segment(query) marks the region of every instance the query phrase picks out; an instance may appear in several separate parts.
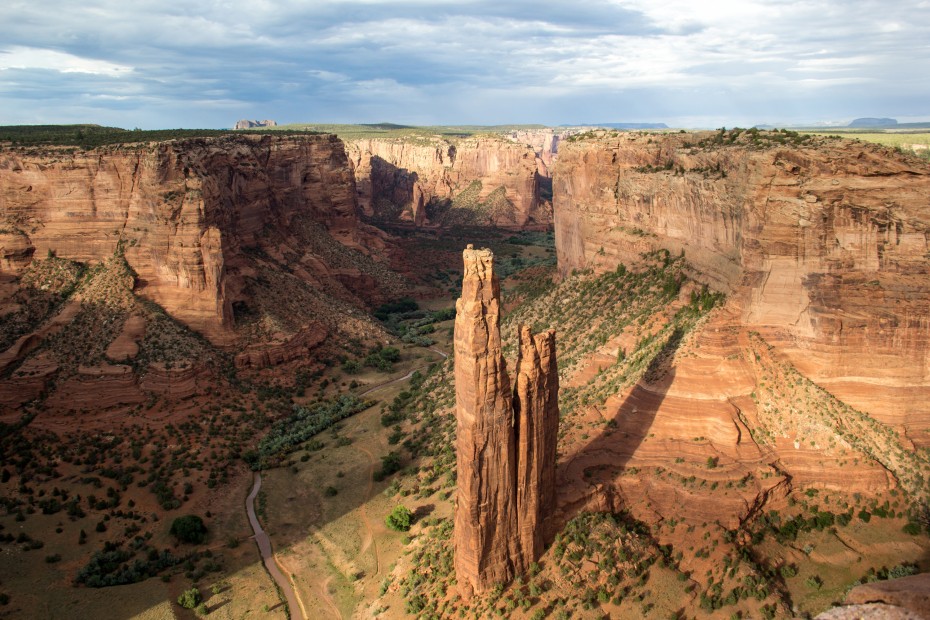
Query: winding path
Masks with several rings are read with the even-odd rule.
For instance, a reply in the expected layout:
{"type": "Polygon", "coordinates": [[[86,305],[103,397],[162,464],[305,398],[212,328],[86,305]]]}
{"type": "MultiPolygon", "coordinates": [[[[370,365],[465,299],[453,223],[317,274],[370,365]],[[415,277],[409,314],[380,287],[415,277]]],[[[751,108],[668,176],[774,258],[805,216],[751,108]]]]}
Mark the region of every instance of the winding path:
{"type": "MultiPolygon", "coordinates": [[[[413,369],[403,376],[371,387],[360,393],[361,396],[363,396],[391,385],[410,379],[414,373],[428,367],[428,366],[423,366],[413,369]]],[[[430,348],[429,350],[441,355],[444,359],[448,358],[448,354],[436,348],[430,348]]]]}
{"type": "Polygon", "coordinates": [[[276,562],[269,537],[260,524],[257,518],[254,504],[261,487],[262,480],[260,472],[254,472],[253,486],[246,500],[246,508],[249,521],[254,533],[254,538],[257,544],[265,566],[269,573],[285,596],[289,611],[289,617],[293,620],[305,620],[307,616],[291,582],[281,571],[276,562]]]}
{"type": "MultiPolygon", "coordinates": [[[[306,620],[308,617],[292,583],[283,573],[276,562],[270,539],[259,523],[255,510],[255,499],[260,491],[262,480],[260,472],[254,472],[253,486],[246,500],[247,515],[264,564],[269,573],[285,596],[291,620],[306,620]]],[[[361,516],[374,552],[376,564],[376,574],[380,574],[380,559],[367,514],[362,506],[361,516]]],[[[372,387],[360,393],[365,395],[411,378],[414,373],[423,368],[416,368],[401,377],[372,387]]],[[[332,609],[338,618],[342,616],[338,608],[328,591],[330,577],[321,586],[323,599],[332,609]]],[[[368,450],[360,449],[368,457],[370,466],[367,496],[370,500],[373,482],[372,478],[375,462],[374,455],[368,450]]],[[[448,354],[436,348],[429,349],[447,359],[448,354]]]]}

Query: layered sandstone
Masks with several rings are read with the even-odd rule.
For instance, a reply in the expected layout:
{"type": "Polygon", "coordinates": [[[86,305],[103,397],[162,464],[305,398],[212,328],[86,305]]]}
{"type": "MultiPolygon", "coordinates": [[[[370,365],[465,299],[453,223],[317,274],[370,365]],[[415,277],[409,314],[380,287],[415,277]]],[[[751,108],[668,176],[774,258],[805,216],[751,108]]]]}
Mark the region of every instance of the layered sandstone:
{"type": "Polygon", "coordinates": [[[539,557],[544,541],[545,528],[555,504],[555,452],[558,422],[558,382],[553,331],[534,337],[528,328],[522,329],[515,393],[511,391],[511,383],[501,349],[500,328],[500,290],[490,250],[475,250],[470,246],[464,252],[464,272],[462,296],[456,303],[454,347],[456,399],[458,488],[455,518],[455,568],[461,594],[467,598],[498,583],[507,583],[539,557]]]}
{"type": "Polygon", "coordinates": [[[586,268],[603,270],[638,261],[642,252],[662,247],[677,255],[683,251],[697,278],[729,293],[729,307],[741,327],[759,332],[806,375],[843,400],[882,421],[897,425],[918,445],[930,444],[930,272],[930,222],[926,209],[930,186],[930,170],[927,165],[878,146],[840,140],[767,138],[764,133],[638,135],[607,132],[596,138],[562,143],[554,174],[555,229],[560,272],[586,268]]]}
{"type": "Polygon", "coordinates": [[[534,336],[528,326],[520,328],[514,397],[517,461],[517,512],[519,520],[521,546],[528,563],[540,557],[554,525],[552,521],[556,506],[555,458],[558,439],[558,395],[559,385],[555,346],[555,333],[552,329],[534,336]]]}
{"type": "Polygon", "coordinates": [[[454,143],[438,138],[428,141],[408,139],[360,139],[347,142],[347,148],[357,184],[360,206],[367,215],[382,221],[408,222],[417,226],[462,223],[514,228],[546,227],[552,222],[548,205],[539,198],[536,155],[529,146],[491,137],[461,139],[454,143]]]}
{"type": "Polygon", "coordinates": [[[907,610],[925,619],[930,618],[930,573],[926,573],[858,585],[851,589],[845,599],[846,604],[859,605],[874,603],[881,603],[896,606],[907,610]]]}
{"type": "MultiPolygon", "coordinates": [[[[288,240],[294,220],[303,217],[319,224],[327,234],[345,246],[365,253],[385,246],[377,231],[359,223],[354,182],[342,142],[329,135],[297,136],[232,136],[107,147],[89,151],[8,149],[0,152],[0,217],[4,231],[0,236],[0,270],[16,276],[34,256],[55,255],[91,264],[104,260],[121,246],[128,263],[138,275],[136,291],[158,302],[173,316],[218,342],[228,342],[233,324],[232,304],[244,295],[243,278],[255,270],[249,266],[248,251],[265,238],[288,240]]],[[[306,280],[322,281],[328,278],[352,283],[353,273],[330,273],[321,261],[305,261],[306,280]]]]}

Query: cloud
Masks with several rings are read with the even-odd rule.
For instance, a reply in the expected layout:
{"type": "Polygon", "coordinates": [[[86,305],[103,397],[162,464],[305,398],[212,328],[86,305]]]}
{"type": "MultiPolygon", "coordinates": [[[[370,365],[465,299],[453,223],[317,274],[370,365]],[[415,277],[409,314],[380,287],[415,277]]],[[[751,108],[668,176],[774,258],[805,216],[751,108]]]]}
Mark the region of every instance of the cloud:
{"type": "Polygon", "coordinates": [[[54,50],[17,46],[13,46],[6,49],[0,49],[0,70],[17,69],[40,69],[56,71],[63,73],[82,73],[117,77],[133,71],[131,67],[107,61],[81,57],[71,54],[54,50]]]}
{"type": "Polygon", "coordinates": [[[650,120],[713,125],[720,117],[746,119],[750,122],[830,119],[869,115],[928,116],[930,61],[930,5],[924,0],[889,3],[870,0],[722,0],[708,4],[683,0],[591,0],[585,3],[473,0],[232,0],[221,3],[191,3],[139,0],[130,4],[108,0],[26,2],[9,0],[0,7],[0,20],[17,25],[0,35],[0,117],[6,122],[59,122],[76,120],[144,126],[229,126],[241,117],[274,118],[280,122],[393,120],[411,123],[579,122],[583,120],[650,120]]]}

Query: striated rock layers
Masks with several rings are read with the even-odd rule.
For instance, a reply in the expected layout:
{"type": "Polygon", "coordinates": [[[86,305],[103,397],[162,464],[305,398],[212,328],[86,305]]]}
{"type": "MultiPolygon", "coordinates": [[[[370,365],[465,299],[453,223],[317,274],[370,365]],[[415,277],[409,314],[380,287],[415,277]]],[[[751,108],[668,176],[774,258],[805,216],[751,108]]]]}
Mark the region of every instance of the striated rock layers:
{"type": "Polygon", "coordinates": [[[411,223],[416,226],[469,224],[516,228],[548,227],[551,223],[551,209],[547,202],[540,199],[537,172],[537,156],[531,147],[498,138],[465,138],[454,143],[443,140],[421,141],[398,139],[360,139],[347,142],[347,150],[355,174],[360,206],[367,215],[381,221],[411,223]]]}
{"type": "Polygon", "coordinates": [[[742,328],[757,331],[800,371],[844,401],[899,429],[917,445],[930,446],[930,214],[930,169],[926,164],[879,146],[838,139],[806,138],[780,132],[735,131],[700,134],[641,135],[607,132],[595,138],[561,143],[553,178],[556,240],[560,272],[589,268],[600,271],[636,262],[642,252],[662,247],[677,255],[683,251],[697,278],[729,294],[728,308],[742,328]]]}
{"type": "MultiPolygon", "coordinates": [[[[223,137],[107,147],[90,151],[9,149],[0,151],[0,274],[17,276],[34,255],[43,257],[48,253],[83,262],[100,262],[122,245],[128,265],[138,274],[137,291],[161,304],[170,314],[219,343],[230,339],[233,303],[243,296],[242,280],[249,267],[247,253],[263,238],[288,239],[295,218],[305,217],[342,245],[366,253],[385,247],[382,233],[359,222],[354,182],[342,141],[330,135],[297,136],[233,135],[223,137]]],[[[313,278],[338,277],[351,285],[353,274],[326,274],[326,266],[317,261],[307,266],[313,278]]]]}
{"type": "Polygon", "coordinates": [[[458,491],[455,515],[455,569],[461,595],[467,598],[498,583],[506,583],[524,570],[541,555],[555,507],[555,467],[558,426],[558,383],[554,331],[534,336],[528,327],[521,327],[515,387],[513,391],[501,349],[500,328],[500,293],[498,280],[493,271],[493,255],[490,250],[474,250],[470,244],[464,252],[463,296],[457,301],[454,343],[456,399],[458,491]]]}

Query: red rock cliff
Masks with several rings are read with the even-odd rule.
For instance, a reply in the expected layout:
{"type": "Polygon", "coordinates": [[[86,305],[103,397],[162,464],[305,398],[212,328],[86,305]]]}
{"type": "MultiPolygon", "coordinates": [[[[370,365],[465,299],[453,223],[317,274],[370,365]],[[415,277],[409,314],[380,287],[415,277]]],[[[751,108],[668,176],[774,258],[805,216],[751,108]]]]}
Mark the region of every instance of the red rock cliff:
{"type": "Polygon", "coordinates": [[[348,142],[347,147],[355,174],[361,207],[368,216],[384,221],[407,221],[416,225],[464,223],[519,228],[550,225],[551,219],[548,204],[540,200],[537,179],[536,155],[531,147],[494,138],[471,138],[452,143],[438,138],[431,142],[396,139],[361,139],[348,142]]]}
{"type": "Polygon", "coordinates": [[[658,247],[685,254],[701,279],[730,294],[730,307],[744,326],[762,333],[803,372],[842,399],[886,422],[903,426],[909,438],[922,445],[930,443],[930,252],[930,170],[927,165],[877,146],[842,140],[785,138],[778,134],[729,134],[603,135],[594,139],[562,143],[554,174],[555,225],[559,267],[563,274],[579,268],[609,269],[621,262],[634,263],[641,252],[658,247]]]}
{"type": "Polygon", "coordinates": [[[124,246],[126,259],[138,274],[138,290],[161,304],[174,316],[219,342],[228,341],[239,256],[269,229],[286,231],[295,215],[309,215],[339,241],[353,248],[380,243],[373,231],[359,224],[354,182],[342,142],[333,136],[235,136],[108,147],[91,151],[7,150],[0,152],[0,217],[4,221],[0,238],[0,270],[17,274],[35,252],[42,257],[48,252],[79,261],[97,262],[113,254],[118,243],[124,246]]]}
{"type": "Polygon", "coordinates": [[[514,400],[517,458],[517,512],[519,519],[521,545],[527,564],[539,558],[552,531],[553,524],[551,520],[556,508],[556,492],[555,467],[559,420],[558,401],[559,385],[555,346],[555,332],[551,330],[534,336],[528,326],[522,326],[519,333],[519,346],[514,400]]]}
{"type": "Polygon", "coordinates": [[[517,369],[516,394],[511,393],[511,383],[500,347],[500,292],[490,250],[475,250],[470,246],[464,252],[463,296],[457,301],[454,344],[456,400],[458,488],[455,516],[455,569],[461,595],[467,598],[522,573],[541,553],[545,533],[543,526],[554,509],[556,441],[558,424],[557,385],[554,332],[534,337],[528,328],[521,328],[521,349],[517,369]]]}

